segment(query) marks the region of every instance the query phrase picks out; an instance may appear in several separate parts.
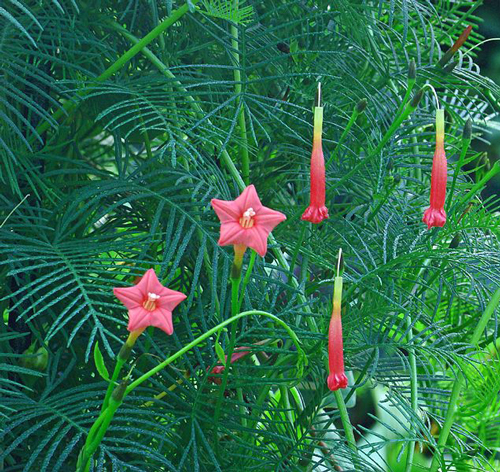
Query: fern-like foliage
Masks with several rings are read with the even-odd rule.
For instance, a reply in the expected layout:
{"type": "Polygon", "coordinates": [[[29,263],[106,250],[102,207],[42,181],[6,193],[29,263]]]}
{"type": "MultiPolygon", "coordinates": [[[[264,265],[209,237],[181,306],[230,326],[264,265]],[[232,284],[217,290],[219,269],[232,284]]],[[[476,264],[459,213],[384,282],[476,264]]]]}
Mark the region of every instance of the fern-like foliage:
{"type": "MultiPolygon", "coordinates": [[[[285,331],[263,318],[244,318],[237,325],[237,345],[266,345],[231,367],[225,392],[209,373],[217,362],[214,338],[200,345],[132,392],[118,411],[96,455],[91,471],[402,471],[410,448],[416,451],[409,472],[428,467],[431,455],[439,455],[445,470],[499,470],[495,451],[499,448],[497,314],[493,316],[478,346],[469,343],[477,321],[500,282],[498,198],[482,199],[479,182],[486,172],[476,151],[467,151],[464,168],[457,168],[465,120],[472,117],[474,136],[480,139],[499,106],[500,88],[482,75],[464,47],[452,71],[437,66],[439,59],[469,23],[474,27],[466,46],[478,44],[476,9],[481,2],[420,0],[307,2],[301,0],[231,1],[23,1],[11,0],[0,6],[1,41],[0,72],[0,314],[0,471],[51,472],[75,470],[79,452],[98,413],[107,385],[94,365],[94,346],[98,341],[108,370],[112,370],[115,356],[126,338],[127,311],[113,296],[112,287],[129,286],[150,267],[164,284],[188,296],[174,313],[174,335],[149,328],[137,341],[131,375],[134,379],[230,315],[231,295],[228,284],[232,252],[218,246],[218,222],[210,206],[211,198],[233,199],[240,193],[238,173],[248,152],[251,182],[256,185],[263,203],[287,214],[287,221],[276,228],[267,256],[256,261],[241,307],[272,312],[296,330],[310,363],[301,379],[297,377],[296,356],[285,331]],[[427,92],[416,111],[399,126],[379,152],[374,152],[397,116],[407,89],[407,70],[411,58],[417,63],[417,87],[433,84],[446,113],[446,146],[450,178],[458,176],[453,196],[449,194],[447,226],[428,231],[420,219],[428,203],[434,139],[434,98],[427,92]],[[350,383],[344,394],[356,435],[355,454],[346,441],[336,401],[326,387],[327,343],[333,272],[340,246],[345,254],[343,326],[345,357],[350,383]],[[326,171],[329,220],[312,228],[299,219],[308,202],[313,103],[318,82],[323,83],[324,119],[323,147],[326,161],[336,154],[326,171]],[[449,403],[453,382],[465,375],[468,383],[445,451],[437,450],[437,437],[449,403]],[[105,79],[102,74],[145,36],[186,5],[186,12],[105,79]],[[354,107],[366,97],[368,106],[345,134],[354,107]]],[[[223,332],[219,340],[226,347],[230,338],[223,332]]]]}

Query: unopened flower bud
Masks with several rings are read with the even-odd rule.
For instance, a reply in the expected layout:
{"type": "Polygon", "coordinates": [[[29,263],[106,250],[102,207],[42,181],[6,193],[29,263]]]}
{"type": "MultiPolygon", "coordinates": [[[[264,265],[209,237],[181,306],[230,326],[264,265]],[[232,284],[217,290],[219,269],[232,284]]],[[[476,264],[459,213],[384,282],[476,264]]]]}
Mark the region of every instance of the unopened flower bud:
{"type": "Polygon", "coordinates": [[[283,42],[281,42],[277,44],[277,49],[281,52],[287,54],[291,53],[290,52],[290,46],[287,44],[283,42]]]}
{"type": "Polygon", "coordinates": [[[459,62],[460,61],[456,60],[448,64],[443,68],[443,71],[446,73],[451,73],[458,64],[459,62]]]}
{"type": "Polygon", "coordinates": [[[454,249],[457,248],[461,240],[461,235],[460,233],[456,233],[454,237],[450,243],[449,246],[450,249],[454,249]]]}
{"type": "Polygon", "coordinates": [[[367,106],[367,100],[368,99],[364,98],[357,103],[356,108],[356,112],[359,114],[363,113],[367,106]]]}
{"type": "Polygon", "coordinates": [[[472,134],[472,121],[470,117],[469,117],[466,122],[463,129],[463,139],[466,140],[471,140],[472,134]]]}
{"type": "Polygon", "coordinates": [[[48,351],[44,347],[40,347],[35,353],[34,348],[34,344],[32,344],[23,354],[28,357],[21,358],[21,365],[26,368],[40,372],[45,371],[48,363],[48,351]]]}
{"type": "Polygon", "coordinates": [[[115,387],[111,396],[112,400],[113,400],[118,403],[121,403],[125,394],[126,389],[128,385],[128,379],[123,380],[118,386],[115,387]]]}
{"type": "Polygon", "coordinates": [[[414,81],[416,78],[416,64],[414,59],[412,59],[409,64],[408,73],[408,80],[410,81],[414,81]]]}
{"type": "Polygon", "coordinates": [[[394,184],[396,185],[400,183],[401,181],[401,175],[399,174],[395,174],[394,177],[394,184]]]}
{"type": "Polygon", "coordinates": [[[410,103],[410,107],[414,109],[417,108],[423,96],[425,90],[424,88],[420,88],[414,95],[410,103]]]}

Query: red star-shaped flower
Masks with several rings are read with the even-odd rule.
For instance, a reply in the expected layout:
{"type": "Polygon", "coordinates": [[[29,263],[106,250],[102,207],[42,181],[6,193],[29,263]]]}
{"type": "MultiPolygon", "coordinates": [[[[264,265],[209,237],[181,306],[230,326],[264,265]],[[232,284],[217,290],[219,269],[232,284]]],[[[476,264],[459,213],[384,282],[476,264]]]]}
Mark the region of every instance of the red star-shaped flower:
{"type": "Polygon", "coordinates": [[[250,185],[233,201],[228,201],[212,199],[211,203],[221,223],[220,234],[218,244],[222,246],[233,245],[238,245],[253,248],[261,257],[265,256],[267,249],[267,239],[270,233],[278,224],[286,219],[285,215],[279,212],[263,206],[258,196],[254,186],[250,185]]]}
{"type": "Polygon", "coordinates": [[[129,309],[129,317],[128,330],[132,332],[135,331],[141,331],[149,326],[153,326],[161,329],[169,335],[173,334],[172,312],[177,305],[187,297],[183,293],[166,288],[159,281],[153,269],[149,269],[138,283],[131,287],[113,289],[114,295],[129,309]]]}

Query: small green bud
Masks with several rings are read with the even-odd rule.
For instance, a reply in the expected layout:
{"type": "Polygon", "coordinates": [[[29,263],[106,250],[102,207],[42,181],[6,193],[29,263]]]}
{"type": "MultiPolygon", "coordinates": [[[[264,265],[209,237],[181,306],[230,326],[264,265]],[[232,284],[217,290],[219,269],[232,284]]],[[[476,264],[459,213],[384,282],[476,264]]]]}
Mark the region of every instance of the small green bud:
{"type": "Polygon", "coordinates": [[[395,174],[394,177],[394,184],[396,185],[400,183],[401,181],[401,175],[399,174],[395,174]]]}
{"type": "Polygon", "coordinates": [[[131,354],[133,346],[131,346],[126,343],[125,342],[119,352],[118,357],[124,361],[127,361],[129,358],[131,354]]]}
{"type": "Polygon", "coordinates": [[[470,117],[469,117],[466,122],[463,129],[463,139],[466,140],[471,140],[472,134],[472,121],[470,117]]]}
{"type": "Polygon", "coordinates": [[[454,54],[454,51],[450,47],[441,58],[438,63],[439,67],[443,67],[447,64],[454,54]]]}
{"type": "Polygon", "coordinates": [[[491,163],[488,157],[487,153],[484,153],[483,160],[484,165],[484,169],[487,171],[491,170],[491,163]]]}
{"type": "Polygon", "coordinates": [[[449,245],[449,248],[453,249],[457,248],[461,240],[461,235],[460,233],[456,233],[449,245]]]}
{"type": "Polygon", "coordinates": [[[35,344],[32,344],[23,354],[30,357],[25,357],[21,358],[20,363],[23,367],[40,372],[45,371],[48,364],[48,351],[44,347],[40,347],[35,353],[35,344]]]}
{"type": "Polygon", "coordinates": [[[363,98],[357,103],[356,108],[356,112],[359,114],[363,113],[367,106],[367,102],[368,103],[366,98],[363,98]]]}
{"type": "Polygon", "coordinates": [[[409,64],[408,73],[408,80],[410,81],[414,81],[416,78],[416,64],[414,59],[412,59],[409,64]]]}
{"type": "Polygon", "coordinates": [[[422,98],[425,91],[425,89],[424,88],[420,88],[414,95],[410,103],[410,107],[414,109],[416,109],[418,106],[422,98]]]}
{"type": "Polygon", "coordinates": [[[289,54],[290,52],[290,46],[287,44],[283,42],[279,42],[277,45],[277,49],[281,52],[285,54],[289,54]]]}
{"type": "Polygon", "coordinates": [[[111,397],[115,402],[120,403],[123,399],[126,389],[128,385],[128,379],[123,380],[118,386],[116,386],[112,393],[111,397]]]}
{"type": "MultiPolygon", "coordinates": [[[[384,182],[385,186],[390,188],[391,187],[394,185],[394,177],[390,174],[385,177],[384,182]]],[[[383,195],[379,194],[378,193],[375,197],[375,199],[380,201],[381,200],[383,199],[383,195]]]]}
{"type": "Polygon", "coordinates": [[[457,60],[454,61],[446,65],[443,69],[444,72],[447,73],[451,73],[458,64],[460,62],[457,60]]]}

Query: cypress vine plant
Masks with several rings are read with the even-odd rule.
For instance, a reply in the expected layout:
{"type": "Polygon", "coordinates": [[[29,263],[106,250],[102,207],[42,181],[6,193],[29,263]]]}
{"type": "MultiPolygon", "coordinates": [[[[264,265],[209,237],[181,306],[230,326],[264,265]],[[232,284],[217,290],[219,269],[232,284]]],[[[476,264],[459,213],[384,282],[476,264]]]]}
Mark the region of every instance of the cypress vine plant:
{"type": "MultiPolygon", "coordinates": [[[[470,147],[472,138],[483,139],[499,107],[500,88],[481,74],[473,59],[481,42],[475,12],[481,1],[371,0],[304,1],[300,0],[125,0],[8,0],[1,5],[0,158],[0,470],[29,472],[86,471],[341,471],[498,470],[500,369],[496,337],[499,294],[498,198],[484,196],[484,188],[500,171],[470,147]],[[258,243],[222,237],[216,201],[232,202],[252,184],[264,206],[284,215],[267,240],[267,251],[258,243]],[[145,274],[179,294],[169,327],[135,319],[112,293],[141,290],[145,274]],[[319,221],[301,217],[309,204],[321,207],[319,221]]],[[[259,225],[259,207],[247,207],[232,223],[250,231],[259,225]]],[[[152,315],[162,294],[145,291],[143,307],[152,315]]]]}

